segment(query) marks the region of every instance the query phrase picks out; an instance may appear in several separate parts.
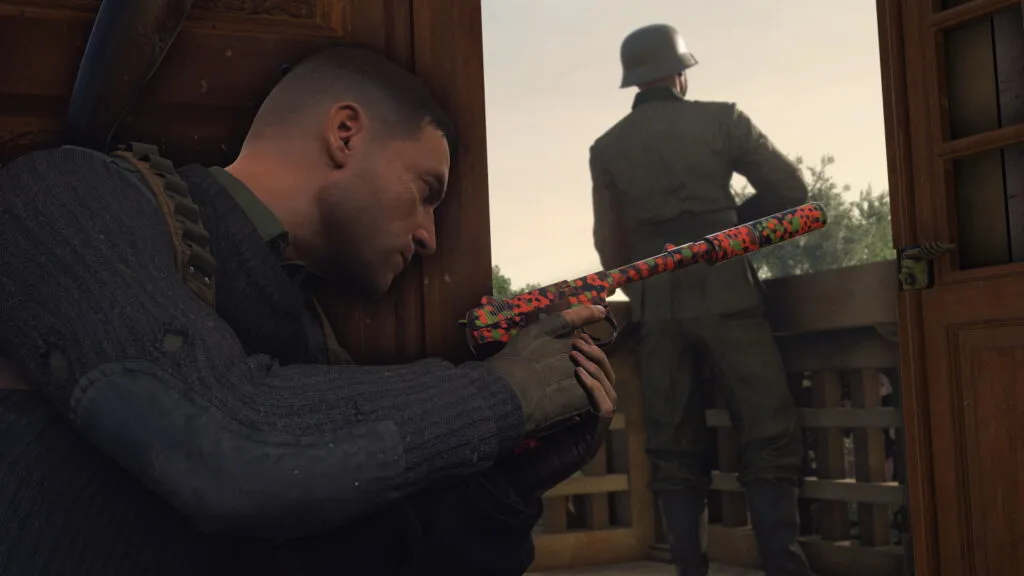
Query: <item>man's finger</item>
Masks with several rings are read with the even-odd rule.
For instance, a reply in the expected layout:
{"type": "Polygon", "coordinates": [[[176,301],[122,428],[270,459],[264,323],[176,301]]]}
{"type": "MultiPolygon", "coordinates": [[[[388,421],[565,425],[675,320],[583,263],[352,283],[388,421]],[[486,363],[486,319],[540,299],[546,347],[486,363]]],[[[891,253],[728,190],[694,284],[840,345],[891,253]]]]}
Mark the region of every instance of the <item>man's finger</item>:
{"type": "Polygon", "coordinates": [[[574,341],[574,347],[579,351],[585,355],[588,359],[597,364],[606,376],[610,394],[614,394],[614,387],[616,378],[615,373],[606,354],[589,338],[584,335],[582,343],[579,339],[574,341]]]}
{"type": "Polygon", "coordinates": [[[532,326],[533,329],[551,337],[560,336],[587,325],[603,320],[607,314],[606,310],[600,306],[586,305],[573,308],[545,317],[532,326]]]}
{"type": "Polygon", "coordinates": [[[589,360],[597,365],[606,377],[598,380],[605,386],[605,392],[611,400],[613,405],[617,405],[617,394],[614,388],[616,379],[615,373],[606,354],[592,342],[588,343],[582,342],[586,339],[578,339],[573,342],[574,348],[579,352],[583,353],[589,360]]]}
{"type": "Polygon", "coordinates": [[[605,319],[607,315],[606,309],[602,307],[593,305],[585,305],[572,308],[560,313],[569,323],[573,329],[578,329],[605,319]]]}
{"type": "Polygon", "coordinates": [[[614,406],[604,391],[604,387],[595,379],[582,367],[577,367],[576,372],[577,379],[585,388],[593,404],[594,409],[601,417],[611,417],[614,413],[614,406]]]}
{"type": "Polygon", "coordinates": [[[608,380],[607,376],[598,365],[589,359],[580,351],[576,350],[571,353],[574,360],[577,365],[583,368],[596,380],[601,384],[607,396],[607,390],[612,387],[608,380]]]}

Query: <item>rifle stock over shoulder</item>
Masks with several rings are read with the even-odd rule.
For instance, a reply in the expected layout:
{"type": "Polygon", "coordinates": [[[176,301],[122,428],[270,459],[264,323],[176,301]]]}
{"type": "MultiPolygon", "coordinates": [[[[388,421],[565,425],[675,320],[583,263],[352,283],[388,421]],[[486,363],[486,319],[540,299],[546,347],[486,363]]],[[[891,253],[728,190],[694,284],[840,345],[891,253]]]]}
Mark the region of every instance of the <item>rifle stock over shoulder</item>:
{"type": "MultiPolygon", "coordinates": [[[[539,318],[578,305],[605,305],[609,296],[620,287],[658,275],[700,264],[711,265],[736,258],[772,245],[784,242],[822,228],[827,224],[827,211],[821,203],[808,203],[803,205],[716,233],[697,241],[680,246],[666,245],[665,252],[615,269],[598,271],[572,280],[566,280],[501,300],[485,295],[480,305],[468,312],[465,320],[468,343],[477,356],[488,356],[507,342],[520,329],[539,318]]],[[[617,326],[610,313],[606,318],[613,330],[612,337],[598,343],[605,346],[613,341],[617,326]]]]}

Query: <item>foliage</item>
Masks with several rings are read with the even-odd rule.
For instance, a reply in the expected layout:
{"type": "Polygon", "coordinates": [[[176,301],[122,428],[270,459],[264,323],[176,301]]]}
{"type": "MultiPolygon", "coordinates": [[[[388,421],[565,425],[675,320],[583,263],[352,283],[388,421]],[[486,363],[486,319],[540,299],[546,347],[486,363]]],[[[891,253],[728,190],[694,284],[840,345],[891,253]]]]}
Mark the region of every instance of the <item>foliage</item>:
{"type": "Polygon", "coordinates": [[[492,293],[495,298],[506,299],[522,293],[540,288],[542,284],[532,283],[513,289],[511,278],[501,273],[500,267],[495,264],[492,268],[492,284],[493,288],[492,293]]]}
{"type": "MultiPolygon", "coordinates": [[[[874,193],[870,187],[860,192],[858,200],[846,200],[842,194],[850,190],[849,186],[840,187],[827,172],[835,160],[830,154],[822,157],[818,167],[806,166],[800,157],[795,160],[804,173],[809,190],[809,201],[821,202],[827,209],[829,221],[825,229],[751,255],[751,259],[761,278],[769,278],[802,274],[896,258],[891,236],[889,201],[887,192],[874,193]]],[[[752,192],[746,184],[742,189],[732,191],[739,202],[751,196],[752,192]]]]}
{"type": "MultiPolygon", "coordinates": [[[[762,279],[803,274],[896,258],[892,245],[888,194],[884,191],[876,194],[870,187],[860,192],[858,199],[848,200],[842,195],[851,189],[848,185],[840,187],[828,173],[828,169],[835,161],[831,155],[824,155],[816,167],[805,165],[801,157],[794,160],[802,171],[809,189],[809,201],[820,202],[827,208],[829,223],[824,229],[756,253],[749,256],[762,279]]],[[[502,274],[499,266],[492,266],[493,295],[498,298],[506,298],[541,287],[541,284],[529,284],[513,289],[511,278],[502,274]]],[[[732,191],[740,203],[754,193],[745,184],[741,189],[732,191]]]]}

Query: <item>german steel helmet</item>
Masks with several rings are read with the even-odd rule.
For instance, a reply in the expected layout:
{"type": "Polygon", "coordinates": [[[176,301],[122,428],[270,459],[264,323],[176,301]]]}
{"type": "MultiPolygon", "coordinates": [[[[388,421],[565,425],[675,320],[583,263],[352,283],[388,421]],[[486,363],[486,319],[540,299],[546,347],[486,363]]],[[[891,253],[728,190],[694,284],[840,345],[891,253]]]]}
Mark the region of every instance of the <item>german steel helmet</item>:
{"type": "Polygon", "coordinates": [[[687,50],[684,40],[675,28],[666,24],[653,24],[634,30],[623,40],[620,50],[620,56],[623,72],[621,88],[630,87],[677,74],[697,64],[696,58],[687,50]]]}

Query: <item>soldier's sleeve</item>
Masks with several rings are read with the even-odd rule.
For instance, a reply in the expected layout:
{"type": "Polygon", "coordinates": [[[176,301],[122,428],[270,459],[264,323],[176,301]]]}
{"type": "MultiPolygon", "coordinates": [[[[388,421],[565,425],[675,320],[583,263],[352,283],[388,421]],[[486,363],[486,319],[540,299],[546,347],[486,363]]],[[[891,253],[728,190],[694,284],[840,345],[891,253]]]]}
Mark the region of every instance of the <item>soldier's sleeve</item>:
{"type": "Polygon", "coordinates": [[[592,183],[592,193],[594,228],[593,233],[595,248],[599,256],[603,268],[609,269],[627,264],[628,258],[621,220],[615,207],[617,200],[614,195],[614,186],[610,175],[601,162],[593,147],[591,147],[589,164],[592,183]]]}
{"type": "Polygon", "coordinates": [[[748,222],[807,202],[808,189],[798,166],[778,150],[769,139],[751,120],[748,116],[734,105],[730,105],[731,114],[728,120],[728,131],[729,147],[734,170],[746,178],[754,190],[754,195],[741,204],[737,211],[740,222],[748,222]]]}
{"type": "Polygon", "coordinates": [[[174,252],[162,213],[129,176],[104,157],[83,149],[63,148],[24,156],[0,169],[0,352],[12,359],[84,437],[204,530],[283,540],[331,528],[376,511],[440,479],[462,476],[485,468],[522,439],[522,411],[514,392],[486,364],[470,362],[458,366],[436,359],[395,366],[280,365],[272,357],[247,352],[230,326],[186,288],[174,264],[174,252]]]}

